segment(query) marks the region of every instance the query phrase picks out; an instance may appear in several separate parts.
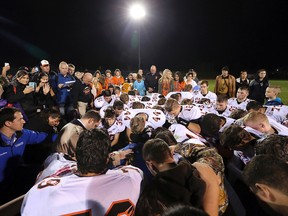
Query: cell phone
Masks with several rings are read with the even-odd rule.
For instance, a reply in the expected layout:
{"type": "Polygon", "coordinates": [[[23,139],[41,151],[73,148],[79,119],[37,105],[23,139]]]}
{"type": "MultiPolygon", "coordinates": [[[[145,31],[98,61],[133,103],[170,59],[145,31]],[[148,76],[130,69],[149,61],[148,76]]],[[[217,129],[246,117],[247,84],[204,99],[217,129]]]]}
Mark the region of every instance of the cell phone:
{"type": "Polygon", "coordinates": [[[10,65],[8,64],[10,63],[5,63],[4,65],[5,67],[10,65]]]}
{"type": "Polygon", "coordinates": [[[35,65],[34,70],[35,72],[39,72],[39,68],[36,66],[35,65]]]}
{"type": "Polygon", "coordinates": [[[29,82],[28,86],[29,84],[29,87],[31,87],[35,88],[36,84],[35,82],[29,82]]]}

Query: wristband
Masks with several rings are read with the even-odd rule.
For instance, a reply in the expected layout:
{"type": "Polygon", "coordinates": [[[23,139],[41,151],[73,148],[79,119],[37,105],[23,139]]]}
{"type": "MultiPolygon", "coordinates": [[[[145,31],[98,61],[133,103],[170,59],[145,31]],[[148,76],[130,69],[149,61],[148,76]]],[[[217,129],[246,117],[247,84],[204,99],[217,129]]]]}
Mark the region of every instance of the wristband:
{"type": "Polygon", "coordinates": [[[188,126],[190,122],[182,118],[178,118],[177,121],[178,124],[181,124],[185,126],[186,128],[188,126]]]}

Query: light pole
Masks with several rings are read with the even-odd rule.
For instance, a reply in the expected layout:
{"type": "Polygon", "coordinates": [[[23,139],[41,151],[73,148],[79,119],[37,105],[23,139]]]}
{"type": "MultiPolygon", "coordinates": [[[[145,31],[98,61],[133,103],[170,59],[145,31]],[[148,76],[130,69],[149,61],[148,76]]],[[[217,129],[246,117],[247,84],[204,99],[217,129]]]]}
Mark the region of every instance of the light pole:
{"type": "Polygon", "coordinates": [[[140,4],[135,4],[131,6],[130,11],[130,16],[135,20],[138,22],[138,69],[142,68],[141,67],[141,36],[140,37],[141,30],[140,23],[139,23],[142,18],[145,17],[146,13],[144,7],[140,4]]]}

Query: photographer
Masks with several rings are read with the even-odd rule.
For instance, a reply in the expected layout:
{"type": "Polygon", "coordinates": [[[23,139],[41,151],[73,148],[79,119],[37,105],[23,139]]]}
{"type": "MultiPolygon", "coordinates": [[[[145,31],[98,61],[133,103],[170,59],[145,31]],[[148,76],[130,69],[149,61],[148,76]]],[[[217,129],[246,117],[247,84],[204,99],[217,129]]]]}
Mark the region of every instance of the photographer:
{"type": "Polygon", "coordinates": [[[12,107],[12,106],[16,107],[20,109],[25,120],[26,121],[30,118],[34,117],[37,113],[37,107],[34,98],[34,94],[35,88],[30,84],[29,86],[29,75],[27,71],[23,70],[19,70],[16,74],[14,79],[7,88],[4,89],[4,97],[7,101],[8,102],[8,106],[12,107]]]}

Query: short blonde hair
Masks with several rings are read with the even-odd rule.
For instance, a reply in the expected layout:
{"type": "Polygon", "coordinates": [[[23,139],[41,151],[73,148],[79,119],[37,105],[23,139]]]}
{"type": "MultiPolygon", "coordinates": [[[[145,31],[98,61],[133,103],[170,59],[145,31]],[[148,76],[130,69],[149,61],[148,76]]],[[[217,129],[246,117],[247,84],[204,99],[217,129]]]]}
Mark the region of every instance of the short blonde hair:
{"type": "Polygon", "coordinates": [[[168,98],[165,103],[164,108],[167,112],[170,112],[177,108],[179,105],[180,107],[180,105],[177,100],[172,98],[168,98]]]}
{"type": "Polygon", "coordinates": [[[246,125],[250,123],[255,124],[262,123],[260,122],[265,123],[269,123],[268,119],[266,115],[266,114],[261,113],[261,112],[260,112],[255,111],[251,112],[244,116],[243,121],[245,126],[246,125]]]}
{"type": "Polygon", "coordinates": [[[277,95],[281,93],[281,87],[279,86],[270,86],[266,87],[272,89],[275,93],[277,95]]]}

